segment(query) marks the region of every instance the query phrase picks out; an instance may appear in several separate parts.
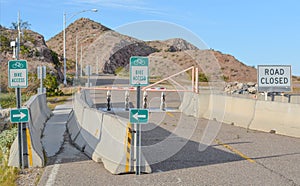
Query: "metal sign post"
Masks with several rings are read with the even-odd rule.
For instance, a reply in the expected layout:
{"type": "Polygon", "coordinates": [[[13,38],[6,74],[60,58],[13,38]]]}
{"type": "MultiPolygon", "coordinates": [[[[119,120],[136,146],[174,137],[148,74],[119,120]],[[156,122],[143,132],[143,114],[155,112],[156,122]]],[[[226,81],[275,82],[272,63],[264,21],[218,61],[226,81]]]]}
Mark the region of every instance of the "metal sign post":
{"type": "MultiPolygon", "coordinates": [[[[137,123],[136,138],[137,139],[136,142],[136,151],[137,155],[136,164],[137,165],[136,168],[136,175],[140,175],[140,169],[141,153],[141,125],[140,126],[138,121],[137,123]]],[[[141,87],[139,86],[137,86],[137,109],[141,108],[140,107],[140,95],[141,87]]]]}
{"type": "Polygon", "coordinates": [[[86,87],[90,87],[91,85],[90,81],[90,77],[92,74],[92,69],[91,65],[87,65],[86,68],[86,74],[88,77],[86,85],[86,87]]]}
{"type": "MultiPolygon", "coordinates": [[[[16,92],[16,103],[17,107],[16,111],[21,109],[21,88],[26,88],[28,85],[28,78],[27,61],[23,60],[11,60],[13,61],[9,61],[8,65],[9,87],[11,88],[15,88],[16,92]]],[[[19,114],[12,114],[11,112],[11,122],[17,122],[18,124],[18,139],[19,159],[19,164],[22,169],[23,169],[28,166],[28,162],[26,157],[24,156],[27,156],[27,148],[26,133],[26,123],[24,122],[28,122],[22,120],[24,116],[23,112],[22,111],[19,115],[20,120],[16,121],[14,119],[19,117],[15,116],[18,115],[19,114]]],[[[16,45],[19,45],[18,41],[16,45]]]]}
{"type": "MultiPolygon", "coordinates": [[[[20,46],[21,31],[20,28],[20,12],[18,15],[18,36],[15,43],[14,41],[13,43],[13,47],[16,60],[13,60],[8,62],[8,86],[11,88],[15,88],[16,96],[16,100],[17,110],[21,110],[21,92],[20,88],[27,88],[28,84],[28,76],[27,61],[23,60],[19,60],[20,46]]],[[[28,166],[28,162],[26,157],[25,159],[24,156],[27,156],[27,148],[26,133],[26,123],[22,122],[23,121],[18,121],[18,139],[19,161],[19,167],[23,169],[28,166]]],[[[24,114],[19,113],[20,118],[24,119],[24,114]]],[[[15,116],[19,114],[14,114],[15,116]]]]}
{"type": "MultiPolygon", "coordinates": [[[[131,86],[136,86],[137,88],[137,110],[138,110],[136,118],[137,121],[135,127],[136,132],[135,135],[135,143],[136,151],[135,149],[136,165],[136,175],[140,175],[141,173],[141,127],[139,117],[139,113],[141,98],[141,86],[147,86],[149,83],[149,68],[148,70],[149,61],[147,57],[134,56],[130,58],[130,82],[131,86]]],[[[132,116],[133,118],[136,116],[132,116]]]]}
{"type": "Polygon", "coordinates": [[[38,92],[39,94],[46,93],[46,88],[43,87],[43,81],[46,77],[46,66],[39,66],[38,65],[37,70],[38,79],[40,79],[40,88],[38,88],[38,92]]]}

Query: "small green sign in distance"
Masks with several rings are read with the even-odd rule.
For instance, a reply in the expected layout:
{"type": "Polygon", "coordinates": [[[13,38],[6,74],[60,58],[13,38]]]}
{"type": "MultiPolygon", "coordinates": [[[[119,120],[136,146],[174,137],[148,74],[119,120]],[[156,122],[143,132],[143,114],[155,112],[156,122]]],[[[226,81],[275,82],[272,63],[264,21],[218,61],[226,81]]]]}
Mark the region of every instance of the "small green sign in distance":
{"type": "Polygon", "coordinates": [[[130,114],[129,119],[130,117],[130,123],[142,124],[146,124],[148,123],[149,115],[149,110],[147,109],[130,109],[130,114]]]}
{"type": "Polygon", "coordinates": [[[25,60],[12,60],[8,62],[8,84],[10,88],[27,88],[28,86],[28,70],[27,61],[25,60]]]}
{"type": "Polygon", "coordinates": [[[21,108],[19,109],[15,108],[10,110],[10,119],[12,123],[19,123],[24,122],[24,123],[29,121],[29,113],[28,108],[21,108]]]}

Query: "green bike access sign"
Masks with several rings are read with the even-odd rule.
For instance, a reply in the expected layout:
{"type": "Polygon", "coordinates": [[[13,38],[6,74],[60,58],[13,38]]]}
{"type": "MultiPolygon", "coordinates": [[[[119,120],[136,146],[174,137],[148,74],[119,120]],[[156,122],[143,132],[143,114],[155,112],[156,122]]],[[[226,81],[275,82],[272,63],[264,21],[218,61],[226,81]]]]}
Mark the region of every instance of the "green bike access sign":
{"type": "Polygon", "coordinates": [[[8,82],[9,80],[8,84],[10,88],[27,88],[28,86],[28,74],[27,61],[25,60],[12,60],[8,62],[8,82]]]}
{"type": "Polygon", "coordinates": [[[130,59],[130,82],[131,86],[147,86],[149,83],[149,71],[148,67],[149,65],[149,61],[147,57],[133,56],[130,59]]]}

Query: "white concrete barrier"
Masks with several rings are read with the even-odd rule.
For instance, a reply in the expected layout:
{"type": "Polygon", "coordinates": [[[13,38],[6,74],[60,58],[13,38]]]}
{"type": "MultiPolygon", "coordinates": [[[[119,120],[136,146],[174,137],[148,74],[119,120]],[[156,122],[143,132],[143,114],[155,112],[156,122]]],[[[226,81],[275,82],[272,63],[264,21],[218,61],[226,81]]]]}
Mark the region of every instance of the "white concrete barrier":
{"type": "Polygon", "coordinates": [[[83,120],[81,125],[82,129],[80,132],[86,143],[85,145],[84,152],[95,161],[98,162],[101,158],[100,153],[95,150],[98,144],[101,140],[100,139],[103,132],[102,126],[103,124],[103,113],[99,112],[94,109],[89,108],[85,108],[84,111],[83,120]]]}
{"type": "Polygon", "coordinates": [[[81,129],[81,125],[80,127],[79,122],[76,121],[76,117],[74,117],[74,109],[70,114],[70,119],[67,123],[67,126],[70,137],[72,141],[75,141],[76,137],[78,136],[81,129]]]}
{"type": "Polygon", "coordinates": [[[247,128],[249,128],[250,125],[254,117],[256,104],[256,101],[252,99],[241,98],[229,97],[225,97],[225,101],[226,105],[224,106],[225,110],[223,122],[225,123],[232,124],[236,126],[247,128]]]}
{"type": "MultiPolygon", "coordinates": [[[[30,118],[28,124],[29,132],[29,136],[26,137],[31,141],[27,141],[28,145],[27,147],[28,151],[29,167],[43,167],[45,163],[44,155],[41,140],[42,131],[46,122],[51,115],[52,114],[51,110],[47,107],[46,95],[44,94],[39,94],[31,97],[29,101],[24,105],[29,109],[30,118]]],[[[19,167],[18,143],[16,138],[11,148],[9,160],[9,166],[19,167]]]]}
{"type": "MultiPolygon", "coordinates": [[[[131,126],[132,125],[128,125],[128,120],[122,119],[122,120],[114,115],[107,113],[105,113],[89,107],[86,101],[85,93],[83,90],[81,94],[76,94],[74,100],[74,114],[72,114],[67,126],[71,136],[71,138],[77,147],[84,152],[95,161],[98,162],[102,161],[105,168],[114,174],[118,174],[132,172],[134,171],[133,150],[131,143],[133,140],[131,126]]],[[[144,163],[141,168],[142,172],[150,173],[151,169],[143,155],[142,158],[144,163]]]]}
{"type": "Polygon", "coordinates": [[[268,132],[272,130],[276,131],[276,134],[280,134],[290,136],[296,137],[300,137],[300,104],[283,103],[277,102],[273,102],[257,101],[255,109],[255,115],[253,121],[251,122],[250,129],[268,132]]]}
{"type": "Polygon", "coordinates": [[[85,103],[91,108],[93,108],[94,104],[93,100],[91,98],[90,90],[84,90],[86,89],[82,90],[83,92],[82,97],[82,101],[83,99],[85,103]]]}
{"type": "Polygon", "coordinates": [[[277,102],[264,101],[253,99],[242,98],[219,95],[198,94],[186,92],[183,98],[183,101],[179,109],[184,113],[188,115],[192,115],[196,117],[202,117],[211,120],[215,119],[225,123],[250,129],[268,132],[272,130],[279,134],[295,137],[300,137],[300,104],[283,103],[277,102]],[[195,113],[195,105],[198,105],[197,113],[195,113]],[[193,98],[196,94],[199,98],[193,98]]]}
{"type": "Polygon", "coordinates": [[[182,103],[179,109],[184,113],[187,115],[196,117],[200,117],[201,113],[199,110],[199,108],[202,109],[202,107],[198,106],[202,103],[198,101],[200,97],[196,94],[191,92],[185,92],[183,96],[182,103]]]}
{"type": "Polygon", "coordinates": [[[71,139],[80,150],[83,151],[86,145],[86,142],[81,133],[82,126],[84,113],[84,109],[89,107],[88,106],[83,100],[82,102],[82,94],[75,94],[74,98],[73,107],[73,112],[69,122],[67,124],[68,129],[71,137],[71,139]]]}
{"type": "MultiPolygon", "coordinates": [[[[206,111],[203,115],[204,118],[211,120],[215,120],[220,121],[222,122],[224,119],[225,111],[224,109],[226,105],[226,100],[224,96],[222,95],[220,95],[210,94],[208,103],[208,107],[206,111]]],[[[202,106],[203,107],[205,107],[204,103],[202,106]]],[[[200,97],[203,95],[199,94],[200,97]]]]}

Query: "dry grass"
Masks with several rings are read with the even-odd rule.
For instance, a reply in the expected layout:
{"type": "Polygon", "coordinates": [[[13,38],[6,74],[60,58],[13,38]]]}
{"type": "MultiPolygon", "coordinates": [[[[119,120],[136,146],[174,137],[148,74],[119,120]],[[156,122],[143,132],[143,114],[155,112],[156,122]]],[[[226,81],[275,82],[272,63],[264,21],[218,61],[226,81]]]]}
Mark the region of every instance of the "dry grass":
{"type": "Polygon", "coordinates": [[[17,184],[15,183],[17,179],[18,175],[19,172],[17,168],[11,167],[8,166],[8,154],[3,154],[1,150],[0,151],[0,186],[13,186],[17,184]]]}
{"type": "Polygon", "coordinates": [[[57,96],[53,97],[47,97],[47,105],[51,110],[55,110],[54,109],[57,105],[61,105],[62,104],[69,98],[71,97],[69,96],[57,96]]]}

